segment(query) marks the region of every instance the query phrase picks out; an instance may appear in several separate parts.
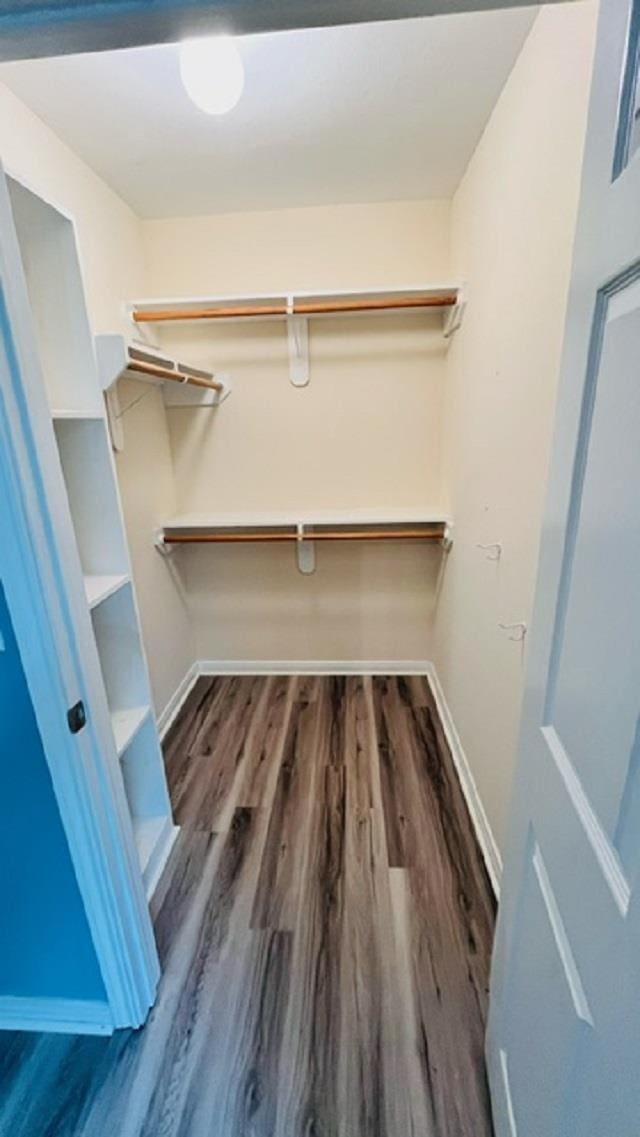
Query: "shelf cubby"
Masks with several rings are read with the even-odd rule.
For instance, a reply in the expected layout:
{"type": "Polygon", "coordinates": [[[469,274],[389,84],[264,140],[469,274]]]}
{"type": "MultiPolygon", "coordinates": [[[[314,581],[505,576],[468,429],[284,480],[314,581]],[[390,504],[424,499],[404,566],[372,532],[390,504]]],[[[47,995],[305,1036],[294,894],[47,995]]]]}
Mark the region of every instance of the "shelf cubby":
{"type": "Polygon", "coordinates": [[[157,868],[158,858],[166,853],[166,847],[171,838],[173,826],[167,803],[166,789],[154,723],[148,716],[122,754],[121,767],[140,867],[147,888],[152,882],[157,868]]]}
{"type": "Polygon", "coordinates": [[[131,586],[126,583],[92,609],[91,615],[105,689],[114,732],[114,740],[119,756],[124,751],[150,712],[150,699],[131,586]]]}
{"type": "Polygon", "coordinates": [[[60,407],[96,413],[101,411],[100,391],[95,379],[95,363],[92,339],[84,301],[83,288],[73,223],[58,210],[15,180],[8,178],[14,223],[16,227],[45,385],[51,408],[60,407]]]}
{"type": "Polygon", "coordinates": [[[120,575],[128,571],[128,561],[118,502],[114,490],[110,445],[104,419],[80,418],[74,419],[54,419],[54,427],[83,573],[88,576],[120,575]]]}

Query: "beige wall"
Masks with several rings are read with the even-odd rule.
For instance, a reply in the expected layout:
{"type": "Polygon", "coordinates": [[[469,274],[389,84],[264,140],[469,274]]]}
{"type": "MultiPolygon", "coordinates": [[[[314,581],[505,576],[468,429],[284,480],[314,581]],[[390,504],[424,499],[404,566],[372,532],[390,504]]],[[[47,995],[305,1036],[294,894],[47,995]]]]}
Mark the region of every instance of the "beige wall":
{"type": "MultiPolygon", "coordinates": [[[[445,358],[440,315],[424,317],[370,317],[310,321],[311,382],[302,390],[289,382],[286,332],[283,323],[173,326],[162,334],[163,345],[178,356],[231,374],[234,393],[218,411],[177,409],[168,411],[179,511],[237,511],[387,509],[442,510],[441,429],[445,358]]],[[[420,659],[430,658],[435,575],[440,558],[433,548],[398,546],[335,546],[319,549],[316,575],[304,578],[297,571],[292,550],[254,548],[180,550],[175,560],[187,588],[195,620],[198,656],[209,660],[420,659]]],[[[148,292],[152,295],[197,295],[419,284],[448,278],[448,204],[428,202],[304,209],[143,224],[149,267],[148,292]]]]}
{"type": "Polygon", "coordinates": [[[0,83],[0,157],[6,172],[23,182],[32,190],[72,217],[75,222],[90,318],[94,331],[115,331],[123,324],[123,299],[143,287],[145,271],[140,222],[134,213],[116,194],[4,85],[0,83]]]}
{"type": "Polygon", "coordinates": [[[466,319],[446,355],[433,324],[394,318],[313,322],[311,329],[311,385],[295,391],[288,382],[284,334],[281,326],[171,330],[166,344],[233,375],[234,395],[220,410],[164,410],[158,391],[138,384],[122,384],[123,406],[144,397],[124,414],[126,449],[118,464],[156,705],[162,709],[194,659],[434,659],[493,830],[502,845],[522,686],[524,653],[497,628],[498,621],[530,620],[543,494],[563,326],[595,20],[595,4],[578,2],[542,8],[453,202],[348,206],[141,223],[111,191],[5,88],[0,87],[0,149],[8,170],[75,216],[94,329],[111,331],[123,322],[121,299],[138,295],[201,294],[404,285],[464,277],[470,289],[466,319]],[[288,548],[183,550],[167,565],[151,547],[154,526],[177,509],[441,507],[449,503],[455,519],[455,543],[443,574],[438,551],[406,546],[320,547],[316,575],[301,577],[288,548]],[[486,561],[476,544],[496,540],[504,544],[499,566],[486,561]],[[446,445],[441,454],[443,413],[446,445]]]}
{"type": "Polygon", "coordinates": [[[521,645],[510,641],[497,622],[530,621],[578,194],[596,13],[592,2],[542,8],[454,199],[452,215],[452,268],[468,282],[469,302],[463,327],[456,335],[448,357],[446,419],[446,467],[456,534],[438,606],[435,664],[498,845],[503,846],[523,682],[524,654],[521,645]],[[491,563],[475,545],[495,541],[504,544],[500,563],[491,563]]]}
{"type": "MultiPolygon", "coordinates": [[[[145,265],[140,222],[128,206],[37,117],[4,86],[0,84],[0,155],[6,171],[72,217],[75,221],[91,324],[94,331],[113,331],[125,325],[123,300],[144,291],[145,265]]],[[[162,517],[175,508],[168,434],[160,395],[147,386],[150,397],[124,419],[128,449],[118,462],[122,495],[156,707],[160,712],[193,660],[193,634],[185,605],[174,583],[152,546],[153,529],[162,517]],[[171,634],[171,649],[167,651],[167,633],[171,634]]]]}
{"type": "Polygon", "coordinates": [[[155,708],[158,715],[162,713],[196,659],[194,630],[181,578],[172,571],[172,566],[158,554],[153,542],[156,531],[165,519],[176,511],[175,487],[167,421],[161,390],[146,384],[125,380],[119,383],[119,397],[123,412],[124,450],[116,455],[116,463],[143,631],[155,708]]]}

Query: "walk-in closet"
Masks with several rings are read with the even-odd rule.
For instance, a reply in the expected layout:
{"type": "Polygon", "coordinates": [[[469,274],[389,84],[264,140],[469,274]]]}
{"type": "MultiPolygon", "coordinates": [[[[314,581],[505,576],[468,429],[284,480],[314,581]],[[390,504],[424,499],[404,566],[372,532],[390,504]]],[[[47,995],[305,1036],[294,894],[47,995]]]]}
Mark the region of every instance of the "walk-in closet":
{"type": "MultiPolygon", "coordinates": [[[[3,734],[0,777],[14,814],[2,845],[7,940],[0,962],[0,1134],[187,1136],[493,1137],[492,1105],[484,1058],[492,945],[504,857],[579,199],[598,4],[577,1],[388,19],[318,20],[318,26],[242,27],[206,51],[206,19],[188,37],[156,13],[153,35],[141,19],[131,43],[105,22],[100,49],[57,24],[48,51],[25,31],[0,61],[0,246],[3,338],[0,505],[11,534],[0,554],[0,675],[30,737],[14,724],[3,734]],[[15,857],[37,831],[37,856],[15,857]]],[[[516,1101],[525,1069],[515,1052],[509,1074],[516,1101]]],[[[532,1063],[545,1062],[543,1043],[531,1028],[532,1063]]]]}

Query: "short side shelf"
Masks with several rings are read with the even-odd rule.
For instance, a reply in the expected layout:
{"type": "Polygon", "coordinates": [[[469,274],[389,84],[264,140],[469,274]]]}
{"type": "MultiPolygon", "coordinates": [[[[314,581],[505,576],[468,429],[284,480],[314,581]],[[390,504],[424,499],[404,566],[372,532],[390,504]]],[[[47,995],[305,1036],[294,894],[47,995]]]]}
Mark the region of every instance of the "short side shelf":
{"type": "Polygon", "coordinates": [[[84,576],[85,591],[88,605],[92,609],[108,598],[129,582],[130,578],[128,574],[90,574],[84,576]]]}
{"type": "Polygon", "coordinates": [[[150,712],[150,705],[144,705],[123,710],[114,710],[111,714],[112,726],[117,753],[120,758],[133,740],[150,712]]]}

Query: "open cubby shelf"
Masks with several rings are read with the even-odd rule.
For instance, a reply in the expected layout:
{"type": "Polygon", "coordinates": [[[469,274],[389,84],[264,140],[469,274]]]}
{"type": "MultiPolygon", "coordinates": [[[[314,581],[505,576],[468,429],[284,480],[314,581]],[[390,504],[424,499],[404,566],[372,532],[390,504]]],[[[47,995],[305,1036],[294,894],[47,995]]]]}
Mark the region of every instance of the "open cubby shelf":
{"type": "Polygon", "coordinates": [[[125,572],[120,574],[90,574],[84,576],[85,592],[89,608],[92,609],[104,601],[129,582],[130,578],[125,572]]]}
{"type": "Polygon", "coordinates": [[[150,713],[150,705],[112,711],[111,716],[112,726],[117,753],[121,757],[136,736],[138,731],[150,713]]]}
{"type": "Polygon", "coordinates": [[[158,859],[170,842],[174,829],[171,816],[167,809],[166,785],[155,724],[147,709],[147,714],[143,716],[121,757],[121,769],[132,822],[132,827],[142,873],[147,887],[152,884],[157,874],[158,859]]]}
{"type": "Polygon", "coordinates": [[[8,178],[13,217],[17,232],[44,381],[50,407],[58,407],[99,414],[101,410],[100,392],[95,376],[95,362],[91,332],[87,315],[73,223],[56,209],[15,180],[8,178]]]}
{"type": "Polygon", "coordinates": [[[121,523],[119,503],[112,480],[112,466],[109,440],[104,419],[54,419],[54,427],[83,573],[87,575],[121,575],[128,572],[128,558],[124,533],[121,523]]]}

